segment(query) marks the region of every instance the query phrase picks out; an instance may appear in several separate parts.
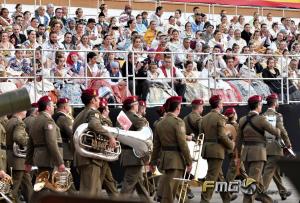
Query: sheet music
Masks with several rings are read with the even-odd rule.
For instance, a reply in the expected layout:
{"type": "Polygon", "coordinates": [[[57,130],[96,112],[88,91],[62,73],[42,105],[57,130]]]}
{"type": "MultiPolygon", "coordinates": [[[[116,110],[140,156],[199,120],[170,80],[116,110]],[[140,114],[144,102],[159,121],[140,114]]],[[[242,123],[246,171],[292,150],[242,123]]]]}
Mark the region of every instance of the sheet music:
{"type": "Polygon", "coordinates": [[[129,130],[129,129],[132,125],[132,123],[127,116],[122,110],[117,117],[117,120],[121,126],[124,130],[129,130]]]}

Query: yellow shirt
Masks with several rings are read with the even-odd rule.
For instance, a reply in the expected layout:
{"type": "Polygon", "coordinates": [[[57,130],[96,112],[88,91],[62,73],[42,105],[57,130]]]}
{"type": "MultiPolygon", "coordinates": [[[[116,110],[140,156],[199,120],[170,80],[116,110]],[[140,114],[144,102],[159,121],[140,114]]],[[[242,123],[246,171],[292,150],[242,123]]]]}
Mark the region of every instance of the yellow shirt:
{"type": "Polygon", "coordinates": [[[145,31],[144,39],[148,46],[150,46],[153,40],[156,36],[156,31],[154,31],[149,28],[148,28],[146,32],[145,31]]]}

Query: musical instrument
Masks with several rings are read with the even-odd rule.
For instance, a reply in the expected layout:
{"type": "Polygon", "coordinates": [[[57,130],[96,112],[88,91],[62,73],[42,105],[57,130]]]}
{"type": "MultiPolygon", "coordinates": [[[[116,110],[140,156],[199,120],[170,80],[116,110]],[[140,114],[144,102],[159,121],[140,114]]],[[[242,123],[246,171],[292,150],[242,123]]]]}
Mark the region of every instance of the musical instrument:
{"type": "Polygon", "coordinates": [[[0,181],[0,193],[1,197],[7,201],[7,202],[11,203],[13,202],[8,196],[9,193],[11,193],[11,191],[13,183],[11,176],[10,176],[6,174],[5,175],[0,181]]]}
{"type": "Polygon", "coordinates": [[[281,147],[282,149],[283,147],[284,155],[285,153],[287,157],[295,158],[296,156],[296,155],[292,148],[288,148],[285,144],[285,143],[281,137],[278,141],[278,142],[281,147]]]}
{"type": "Polygon", "coordinates": [[[26,157],[27,147],[23,147],[21,148],[18,144],[14,142],[13,145],[13,154],[17,157],[21,158],[25,158],[26,157]]]}
{"type": "Polygon", "coordinates": [[[109,146],[108,138],[98,135],[93,132],[88,130],[88,124],[84,123],[79,126],[76,130],[73,138],[74,142],[75,149],[81,156],[108,161],[112,161],[117,160],[121,152],[121,147],[120,143],[127,145],[133,148],[134,155],[139,158],[149,157],[151,153],[153,147],[153,143],[152,138],[153,136],[151,128],[147,127],[143,127],[140,131],[128,131],[106,126],[103,126],[112,136],[118,139],[117,146],[115,149],[111,149],[109,146]]]}
{"type": "Polygon", "coordinates": [[[192,169],[190,173],[188,175],[187,168],[184,173],[183,178],[175,178],[173,179],[182,181],[182,183],[178,199],[178,202],[185,202],[185,200],[189,183],[193,183],[193,185],[198,186],[200,186],[200,181],[198,180],[205,178],[206,174],[207,174],[208,166],[207,160],[202,158],[201,154],[203,146],[204,139],[204,135],[202,132],[197,138],[196,142],[192,141],[188,141],[187,143],[190,150],[191,156],[193,161],[192,165],[192,169]],[[192,181],[191,177],[193,177],[192,181]]]}
{"type": "Polygon", "coordinates": [[[66,169],[66,170],[62,172],[54,171],[51,176],[51,181],[49,180],[50,178],[50,173],[47,171],[42,172],[37,176],[36,181],[34,185],[34,191],[38,192],[44,188],[46,188],[56,192],[66,192],[71,186],[73,182],[72,174],[71,173],[69,169],[66,169]]]}

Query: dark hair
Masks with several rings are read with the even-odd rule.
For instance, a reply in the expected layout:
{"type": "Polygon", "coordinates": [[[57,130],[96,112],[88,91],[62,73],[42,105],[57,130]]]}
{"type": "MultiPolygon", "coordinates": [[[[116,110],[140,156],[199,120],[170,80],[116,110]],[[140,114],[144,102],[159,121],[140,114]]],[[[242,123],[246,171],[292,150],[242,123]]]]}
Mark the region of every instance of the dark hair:
{"type": "Polygon", "coordinates": [[[156,12],[154,13],[157,13],[164,8],[162,6],[158,6],[156,9],[156,12]]]}
{"type": "Polygon", "coordinates": [[[270,99],[272,100],[267,100],[267,105],[268,107],[272,107],[276,102],[276,100],[274,99],[270,99]]]}
{"type": "Polygon", "coordinates": [[[72,36],[72,33],[70,32],[66,32],[64,35],[65,38],[67,34],[71,34],[72,36]]]}
{"type": "Polygon", "coordinates": [[[212,109],[216,109],[218,106],[221,100],[217,101],[219,102],[210,103],[212,109]]]}
{"type": "Polygon", "coordinates": [[[199,9],[199,7],[197,6],[193,8],[193,12],[197,9],[199,9]]]}
{"type": "Polygon", "coordinates": [[[40,24],[39,23],[38,28],[42,27],[46,27],[45,26],[44,24],[40,24]]]}
{"type": "Polygon", "coordinates": [[[23,4],[18,3],[20,4],[16,4],[15,9],[19,8],[18,7],[22,5],[23,4]]]}
{"type": "Polygon", "coordinates": [[[125,111],[129,111],[130,110],[132,106],[129,104],[123,104],[122,107],[125,111]]]}
{"type": "Polygon", "coordinates": [[[132,19],[131,19],[127,21],[127,25],[129,28],[130,24],[131,24],[135,21],[132,19]]]}
{"type": "Polygon", "coordinates": [[[180,9],[176,9],[175,12],[178,11],[179,14],[182,14],[182,11],[180,9]]]}
{"type": "Polygon", "coordinates": [[[184,66],[186,69],[188,65],[193,64],[193,62],[189,60],[188,59],[184,65],[184,66]]]}
{"type": "Polygon", "coordinates": [[[101,4],[99,8],[102,12],[103,11],[106,4],[101,4]]]}
{"type": "MultiPolygon", "coordinates": [[[[91,96],[83,94],[81,96],[82,103],[85,105],[88,105],[94,97],[95,96],[91,96]]],[[[91,51],[90,53],[92,53],[91,51]]]]}
{"type": "Polygon", "coordinates": [[[48,106],[50,102],[40,101],[38,104],[38,111],[40,111],[38,112],[45,111],[47,106],[48,106]]]}
{"type": "Polygon", "coordinates": [[[174,102],[169,104],[169,109],[168,107],[167,112],[174,112],[176,109],[180,104],[179,102],[174,102]]]}
{"type": "Polygon", "coordinates": [[[271,57],[267,59],[267,64],[268,66],[271,60],[275,61],[276,60],[272,57],[271,57]]]}
{"type": "Polygon", "coordinates": [[[93,52],[89,52],[87,55],[87,62],[89,62],[93,57],[97,56],[97,54],[93,52]]]}
{"type": "Polygon", "coordinates": [[[55,9],[55,13],[60,9],[61,10],[63,9],[59,7],[55,9]]]}
{"type": "Polygon", "coordinates": [[[248,105],[250,109],[251,110],[255,110],[258,106],[259,102],[256,102],[252,103],[248,103],[248,105]]]}

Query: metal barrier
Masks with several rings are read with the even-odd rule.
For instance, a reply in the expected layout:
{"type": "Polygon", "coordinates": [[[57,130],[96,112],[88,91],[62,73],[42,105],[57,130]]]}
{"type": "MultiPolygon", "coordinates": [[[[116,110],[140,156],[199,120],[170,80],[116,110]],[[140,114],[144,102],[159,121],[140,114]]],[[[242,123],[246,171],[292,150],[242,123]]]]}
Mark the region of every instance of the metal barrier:
{"type": "MultiPolygon", "coordinates": [[[[33,52],[33,56],[28,59],[32,59],[33,63],[31,65],[33,71],[33,75],[27,76],[18,76],[0,77],[1,80],[5,79],[16,80],[33,80],[34,92],[34,97],[36,101],[38,98],[37,91],[37,87],[38,79],[41,79],[42,87],[41,91],[41,95],[46,94],[45,87],[45,80],[51,81],[52,85],[55,80],[78,80],[83,79],[86,88],[91,80],[98,80],[115,79],[115,77],[107,76],[102,75],[93,77],[94,76],[88,76],[88,62],[86,57],[88,52],[95,52],[99,54],[116,53],[120,53],[125,54],[126,72],[126,76],[119,77],[118,79],[122,79],[126,81],[127,88],[129,88],[129,77],[133,78],[133,89],[132,94],[135,95],[136,93],[136,85],[135,81],[142,80],[149,80],[149,77],[137,77],[135,74],[135,55],[155,53],[156,54],[172,54],[172,63],[174,67],[174,59],[177,54],[182,54],[186,55],[191,53],[179,52],[157,52],[135,51],[131,51],[131,58],[133,66],[132,74],[129,74],[128,65],[128,59],[129,51],[108,51],[86,50],[64,50],[42,49],[42,53],[59,52],[63,51],[64,53],[73,52],[85,53],[84,62],[84,76],[68,77],[60,77],[52,75],[46,76],[42,74],[37,74],[36,58],[35,57],[36,53],[36,49],[0,49],[0,51],[28,51],[33,52]]],[[[203,78],[197,77],[190,77],[187,79],[193,79],[198,81],[203,80],[208,82],[208,95],[211,96],[212,90],[217,89],[216,85],[219,80],[228,81],[237,81],[241,80],[244,81],[248,81],[248,90],[248,97],[250,96],[251,80],[260,80],[264,81],[271,80],[275,80],[280,81],[281,87],[281,103],[299,103],[300,101],[291,101],[290,99],[289,84],[290,80],[300,80],[300,78],[292,78],[287,75],[282,76],[277,78],[260,78],[246,77],[242,78],[230,77],[221,77],[219,74],[217,77],[217,67],[213,66],[213,71],[214,75],[209,73],[207,77],[203,78]],[[287,91],[284,93],[284,84],[286,80],[287,91]],[[210,82],[213,81],[213,84],[210,82]]],[[[284,56],[278,55],[254,54],[231,54],[231,55],[251,57],[282,57],[284,56]]],[[[160,78],[160,80],[165,80],[171,83],[172,90],[174,90],[174,80],[178,79],[185,80],[185,77],[177,77],[173,75],[173,71],[171,71],[171,77],[160,78]]],[[[215,60],[215,56],[224,55],[224,53],[192,53],[194,57],[198,55],[199,56],[203,56],[210,57],[215,60]]],[[[280,63],[282,73],[287,73],[287,64],[280,63]]],[[[243,104],[247,103],[244,101],[233,101],[225,103],[243,104]]],[[[43,62],[40,70],[49,69],[49,67],[44,67],[43,62]]],[[[300,57],[297,55],[288,55],[287,57],[300,57]]],[[[156,105],[162,103],[149,103],[149,105],[156,105]]],[[[118,103],[114,103],[110,105],[121,105],[118,103]]],[[[250,67],[250,60],[248,60],[248,67],[250,67]]],[[[129,92],[126,89],[127,97],[129,92]]],[[[77,106],[81,104],[71,104],[77,106]]],[[[249,73],[250,75],[250,68],[249,73]]]]}

